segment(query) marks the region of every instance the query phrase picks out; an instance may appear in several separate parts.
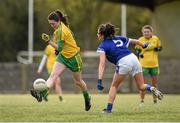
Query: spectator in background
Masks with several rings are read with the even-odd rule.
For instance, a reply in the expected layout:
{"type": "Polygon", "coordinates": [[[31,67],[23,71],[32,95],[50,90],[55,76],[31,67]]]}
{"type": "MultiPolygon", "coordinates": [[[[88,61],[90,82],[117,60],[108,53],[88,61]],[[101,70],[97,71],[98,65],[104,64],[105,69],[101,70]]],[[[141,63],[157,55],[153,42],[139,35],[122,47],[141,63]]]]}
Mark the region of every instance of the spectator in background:
{"type": "MultiPolygon", "coordinates": [[[[46,68],[49,75],[51,74],[54,63],[55,63],[56,56],[55,52],[56,54],[57,52],[51,45],[47,45],[45,49],[44,54],[38,68],[37,72],[38,74],[42,73],[42,71],[46,63],[46,68]]],[[[63,100],[62,94],[61,83],[60,77],[57,77],[56,81],[54,82],[54,86],[56,93],[60,96],[58,96],[60,101],[62,102],[63,100]]]]}
{"type": "MultiPolygon", "coordinates": [[[[143,36],[139,38],[139,41],[143,42],[141,43],[145,43],[145,42],[149,44],[147,48],[143,49],[143,48],[137,45],[135,46],[135,50],[137,55],[139,58],[140,64],[141,62],[144,78],[144,82],[147,83],[147,76],[150,75],[152,83],[153,86],[157,88],[158,81],[157,77],[159,73],[158,53],[158,52],[162,50],[161,42],[160,41],[158,37],[152,34],[153,33],[153,29],[150,25],[146,25],[142,27],[142,32],[143,36]]],[[[140,91],[141,103],[142,104],[144,103],[145,93],[144,91],[140,91]]],[[[156,103],[157,103],[157,99],[154,95],[153,97],[153,102],[156,103]]]]}

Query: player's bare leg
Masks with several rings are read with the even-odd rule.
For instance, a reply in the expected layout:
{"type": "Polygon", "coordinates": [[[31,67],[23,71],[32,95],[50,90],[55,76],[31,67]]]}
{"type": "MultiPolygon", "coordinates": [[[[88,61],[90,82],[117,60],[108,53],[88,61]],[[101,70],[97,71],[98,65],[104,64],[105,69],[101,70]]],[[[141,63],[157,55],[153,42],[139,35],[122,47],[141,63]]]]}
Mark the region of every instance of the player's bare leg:
{"type": "Polygon", "coordinates": [[[55,82],[54,84],[55,88],[54,86],[56,92],[58,95],[59,100],[62,102],[63,102],[62,90],[60,77],[58,77],[55,82]]]}
{"type": "MultiPolygon", "coordinates": [[[[152,85],[157,88],[157,83],[158,79],[157,81],[157,75],[152,75],[151,77],[152,81],[152,85]]],[[[157,97],[153,95],[153,101],[156,105],[157,101],[157,97]]]]}
{"type": "MultiPolygon", "coordinates": [[[[139,91],[140,93],[141,102],[140,100],[141,104],[139,105],[143,105],[144,103],[145,96],[146,92],[145,90],[141,90],[139,91]]],[[[145,85],[147,82],[146,76],[143,76],[144,82],[145,85]]]]}
{"type": "Polygon", "coordinates": [[[64,64],[57,62],[55,62],[53,66],[52,72],[51,73],[49,77],[46,82],[48,89],[43,91],[42,93],[41,91],[41,94],[44,100],[46,101],[49,99],[47,99],[49,91],[49,89],[53,87],[53,85],[56,80],[66,67],[64,64]]]}
{"type": "Polygon", "coordinates": [[[141,72],[139,73],[137,73],[134,77],[136,81],[137,87],[138,85],[139,90],[147,90],[151,92],[152,92],[152,94],[160,100],[164,99],[163,98],[163,96],[162,92],[161,92],[154,87],[150,85],[146,84],[144,84],[143,80],[144,82],[143,77],[141,72]]]}
{"type": "Polygon", "coordinates": [[[88,91],[86,84],[82,79],[82,75],[81,72],[73,72],[73,77],[75,84],[81,88],[84,98],[85,102],[85,110],[88,111],[90,110],[91,106],[91,102],[90,101],[91,99],[89,94],[88,91]]]}
{"type": "Polygon", "coordinates": [[[103,108],[103,113],[111,113],[111,112],[113,105],[114,101],[116,97],[117,90],[121,82],[124,80],[125,76],[126,75],[122,75],[115,73],[113,79],[109,92],[109,95],[107,107],[104,109],[103,108]]]}

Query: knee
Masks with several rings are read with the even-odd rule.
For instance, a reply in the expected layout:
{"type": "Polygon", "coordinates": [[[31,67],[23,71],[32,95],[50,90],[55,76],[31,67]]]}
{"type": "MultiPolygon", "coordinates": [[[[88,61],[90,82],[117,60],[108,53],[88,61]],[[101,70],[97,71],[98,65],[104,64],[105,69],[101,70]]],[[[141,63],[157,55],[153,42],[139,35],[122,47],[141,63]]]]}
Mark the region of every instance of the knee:
{"type": "Polygon", "coordinates": [[[76,85],[80,85],[82,80],[81,81],[80,77],[73,77],[74,81],[76,85]]]}
{"type": "Polygon", "coordinates": [[[113,87],[118,88],[119,84],[119,82],[118,81],[114,81],[111,85],[111,87],[113,87]]]}
{"type": "Polygon", "coordinates": [[[58,77],[58,75],[53,73],[48,77],[52,80],[55,81],[58,77]]]}
{"type": "Polygon", "coordinates": [[[143,84],[139,86],[139,90],[142,91],[146,90],[145,89],[145,85],[143,84]]]}
{"type": "Polygon", "coordinates": [[[157,87],[157,83],[153,83],[151,84],[155,87],[157,87]]]}
{"type": "Polygon", "coordinates": [[[82,82],[80,81],[75,81],[76,86],[81,86],[82,84],[82,82]]]}
{"type": "Polygon", "coordinates": [[[55,85],[56,86],[60,86],[60,80],[59,82],[56,78],[55,85]]]}
{"type": "Polygon", "coordinates": [[[75,77],[74,76],[74,81],[76,85],[80,85],[81,81],[79,78],[75,77]]]}

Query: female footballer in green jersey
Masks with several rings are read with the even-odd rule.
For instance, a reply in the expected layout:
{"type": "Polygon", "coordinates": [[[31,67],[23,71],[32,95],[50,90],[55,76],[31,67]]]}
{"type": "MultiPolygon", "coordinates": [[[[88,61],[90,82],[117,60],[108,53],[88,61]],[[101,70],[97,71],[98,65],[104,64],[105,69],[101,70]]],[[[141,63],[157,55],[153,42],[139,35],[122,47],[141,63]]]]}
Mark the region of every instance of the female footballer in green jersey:
{"type": "MultiPolygon", "coordinates": [[[[139,41],[144,42],[142,43],[147,42],[149,44],[147,48],[143,49],[141,47],[137,46],[135,48],[138,55],[139,53],[139,60],[142,66],[144,78],[145,83],[147,83],[147,75],[151,75],[152,85],[157,88],[157,85],[158,81],[157,77],[159,73],[158,53],[158,52],[162,50],[161,42],[160,41],[158,37],[152,34],[153,33],[153,29],[150,25],[146,25],[142,27],[142,32],[143,36],[139,38],[139,41]]],[[[144,102],[145,92],[141,91],[140,92],[141,100],[141,104],[145,103],[144,102]]],[[[157,103],[157,101],[156,97],[153,97],[154,101],[154,103],[157,103]]]]}
{"type": "MultiPolygon", "coordinates": [[[[60,11],[54,11],[49,14],[48,19],[49,24],[51,25],[54,30],[53,39],[51,40],[47,34],[42,34],[42,39],[46,42],[52,46],[59,52],[56,58],[56,60],[53,66],[52,72],[46,82],[48,89],[52,88],[52,86],[54,82],[61,73],[67,68],[68,68],[71,70],[74,81],[77,86],[79,86],[82,91],[84,97],[85,103],[85,109],[87,112],[91,108],[90,97],[90,96],[87,90],[87,86],[85,82],[82,79],[82,71],[81,73],[82,67],[82,60],[80,54],[80,49],[77,45],[72,33],[70,29],[68,28],[66,19],[60,11]]],[[[42,92],[41,91],[40,96],[38,96],[35,94],[34,93],[34,97],[38,100],[42,101],[43,98],[47,102],[48,90],[46,90],[42,92]],[[41,98],[42,95],[42,100],[41,98]]]]}

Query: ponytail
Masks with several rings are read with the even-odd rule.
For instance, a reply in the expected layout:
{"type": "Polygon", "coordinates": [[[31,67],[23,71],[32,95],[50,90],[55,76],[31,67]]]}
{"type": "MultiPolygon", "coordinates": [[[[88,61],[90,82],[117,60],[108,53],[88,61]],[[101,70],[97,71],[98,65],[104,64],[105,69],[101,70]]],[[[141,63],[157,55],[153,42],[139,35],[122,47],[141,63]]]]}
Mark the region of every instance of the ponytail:
{"type": "Polygon", "coordinates": [[[114,37],[116,31],[115,30],[115,26],[110,23],[105,23],[107,24],[102,24],[100,25],[98,30],[100,31],[98,33],[105,36],[103,37],[105,38],[110,38],[114,37]]]}
{"type": "Polygon", "coordinates": [[[55,11],[55,12],[59,17],[60,21],[63,22],[67,27],[69,25],[67,15],[63,15],[62,12],[61,12],[58,10],[55,11]]]}

